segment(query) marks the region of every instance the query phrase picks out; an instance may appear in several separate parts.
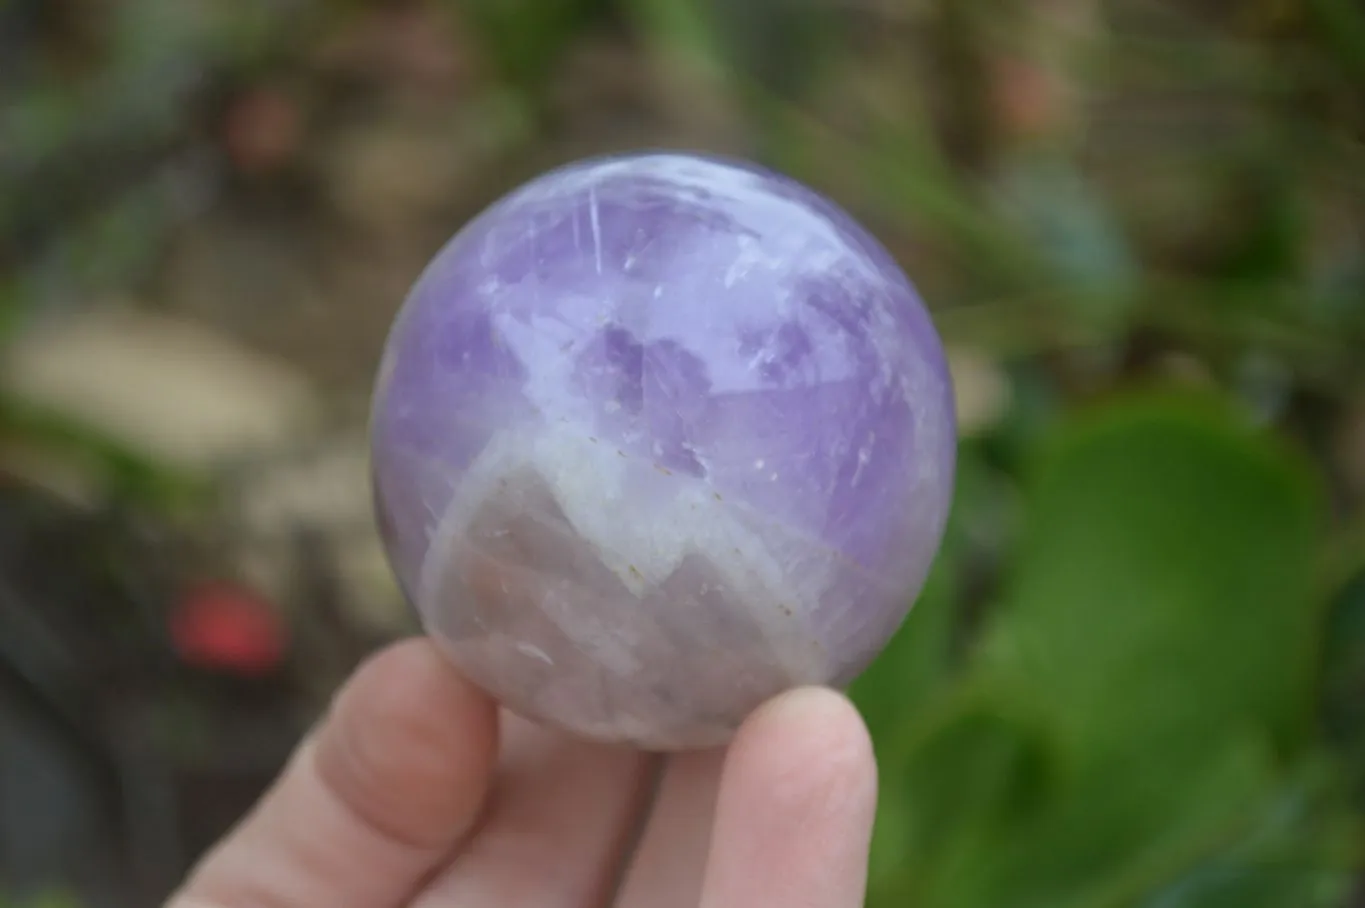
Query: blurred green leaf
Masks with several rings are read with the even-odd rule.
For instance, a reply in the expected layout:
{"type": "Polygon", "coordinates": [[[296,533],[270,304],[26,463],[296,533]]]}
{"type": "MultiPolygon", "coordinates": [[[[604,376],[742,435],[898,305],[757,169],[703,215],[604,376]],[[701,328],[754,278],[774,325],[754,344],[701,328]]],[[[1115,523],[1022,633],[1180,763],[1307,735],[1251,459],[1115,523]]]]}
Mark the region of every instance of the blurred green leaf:
{"type": "Polygon", "coordinates": [[[1142,908],[1276,908],[1289,905],[1312,908],[1344,905],[1351,884],[1359,823],[1344,810],[1336,767],[1320,759],[1305,760],[1273,796],[1265,800],[1245,835],[1170,883],[1142,902],[1142,908]]]}
{"type": "Polygon", "coordinates": [[[980,840],[963,870],[943,882],[934,905],[985,906],[1006,903],[1023,908],[1119,908],[1177,873],[1238,830],[1241,822],[1272,784],[1264,750],[1251,741],[1234,741],[1191,759],[1191,753],[1147,752],[1116,761],[1102,770],[1081,772],[1064,760],[1051,772],[1054,779],[1047,801],[1031,813],[1018,816],[1013,824],[997,827],[980,840]]]}
{"type": "Polygon", "coordinates": [[[1026,705],[962,685],[943,696],[899,736],[892,736],[878,754],[882,761],[882,807],[871,861],[869,883],[871,905],[971,905],[977,903],[962,892],[980,884],[984,856],[992,853],[997,842],[1007,841],[1033,811],[1045,804],[1059,769],[1051,733],[1039,717],[1019,708],[1026,705]]]}
{"type": "Polygon", "coordinates": [[[1018,891],[1051,865],[1059,886],[1071,870],[1073,893],[1132,877],[1134,891],[1237,828],[1244,815],[1272,786],[1277,758],[1304,745],[1318,610],[1312,600],[1312,565],[1323,509],[1306,467],[1256,431],[1229,407],[1210,401],[1159,396],[1114,403],[1066,429],[1044,459],[1030,488],[1028,535],[999,621],[983,653],[985,670],[1012,692],[1043,702],[1057,723],[1074,775],[1073,785],[1021,843],[999,859],[1000,891],[1018,891]]]}
{"type": "Polygon", "coordinates": [[[1277,796],[1284,762],[1309,745],[1312,660],[1320,611],[1312,597],[1313,559],[1323,503],[1306,467],[1222,402],[1164,395],[1120,399],[1061,428],[1051,438],[1028,483],[1022,546],[1000,610],[959,690],[959,713],[902,736],[906,746],[889,748],[887,845],[902,849],[898,872],[894,853],[878,856],[878,904],[970,908],[1008,904],[1015,908],[1126,906],[1253,831],[1263,807],[1277,796]]]}
{"type": "Polygon", "coordinates": [[[1246,729],[1265,729],[1282,746],[1302,741],[1319,609],[1311,598],[1311,567],[1323,520],[1322,502],[1306,465],[1285,452],[1221,403],[1159,396],[1109,405],[1066,430],[1042,463],[1029,493],[1029,532],[987,658],[992,670],[1032,690],[1056,712],[1078,752],[1097,760],[1143,747],[1165,747],[1181,741],[1210,740],[1246,729]]]}
{"type": "Polygon", "coordinates": [[[1339,875],[1283,863],[1228,860],[1202,868],[1198,874],[1182,881],[1147,904],[1144,908],[1283,908],[1291,905],[1297,908],[1338,908],[1345,903],[1339,875]]]}

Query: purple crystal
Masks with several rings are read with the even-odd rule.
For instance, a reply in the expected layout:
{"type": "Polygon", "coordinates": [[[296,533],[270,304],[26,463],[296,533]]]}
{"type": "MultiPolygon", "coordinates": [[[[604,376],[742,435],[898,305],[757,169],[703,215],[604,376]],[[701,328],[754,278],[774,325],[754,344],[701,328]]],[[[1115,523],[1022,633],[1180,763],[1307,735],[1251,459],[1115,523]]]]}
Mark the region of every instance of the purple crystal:
{"type": "Polygon", "coordinates": [[[395,571],[430,632],[469,676],[516,712],[588,737],[670,749],[722,743],[753,707],[786,688],[805,683],[846,684],[866,666],[904,619],[938,549],[954,483],[955,429],[951,388],[938,336],[911,286],[884,248],[837,207],[787,178],[744,164],[691,155],[658,153],[589,160],[550,172],[506,196],[468,225],[438,254],[410,295],[389,339],[375,395],[373,459],[378,514],[395,571]]]}

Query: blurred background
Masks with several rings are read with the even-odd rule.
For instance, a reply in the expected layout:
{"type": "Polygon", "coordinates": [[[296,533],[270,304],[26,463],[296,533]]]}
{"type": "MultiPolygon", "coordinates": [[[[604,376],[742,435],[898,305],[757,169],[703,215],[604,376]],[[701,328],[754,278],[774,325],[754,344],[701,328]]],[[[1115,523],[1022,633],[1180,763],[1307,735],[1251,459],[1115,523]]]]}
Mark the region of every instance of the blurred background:
{"type": "Polygon", "coordinates": [[[664,145],[746,155],[804,179],[855,212],[899,258],[928,301],[951,352],[963,434],[956,509],[935,574],[900,635],[853,691],[873,728],[884,778],[869,897],[873,908],[1292,908],[1365,904],[1365,148],[1365,7],[1352,0],[468,0],[385,2],[301,0],[0,0],[0,907],[93,908],[153,905],[256,797],[336,684],[367,651],[415,628],[390,578],[371,523],[364,434],[369,387],[389,321],[429,256],[468,218],[511,187],[551,166],[591,153],[664,145]]]}

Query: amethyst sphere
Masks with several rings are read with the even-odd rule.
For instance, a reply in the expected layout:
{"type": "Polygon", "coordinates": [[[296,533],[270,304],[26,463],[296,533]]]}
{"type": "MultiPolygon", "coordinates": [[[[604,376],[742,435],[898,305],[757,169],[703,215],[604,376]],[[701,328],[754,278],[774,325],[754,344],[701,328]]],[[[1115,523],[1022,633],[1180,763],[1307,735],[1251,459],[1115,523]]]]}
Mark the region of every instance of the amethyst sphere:
{"type": "Polygon", "coordinates": [[[884,248],[840,209],[800,184],[755,166],[689,154],[649,153],[588,160],[549,172],[501,199],[465,227],[435,258],[408,297],[389,338],[375,393],[371,440],[377,509],[391,563],[427,629],[465,673],[517,714],[585,736],[663,750],[721,744],[753,708],[786,688],[809,683],[845,685],[869,663],[904,619],[937,552],[952,494],[956,421],[940,339],[911,285],[884,248]]]}

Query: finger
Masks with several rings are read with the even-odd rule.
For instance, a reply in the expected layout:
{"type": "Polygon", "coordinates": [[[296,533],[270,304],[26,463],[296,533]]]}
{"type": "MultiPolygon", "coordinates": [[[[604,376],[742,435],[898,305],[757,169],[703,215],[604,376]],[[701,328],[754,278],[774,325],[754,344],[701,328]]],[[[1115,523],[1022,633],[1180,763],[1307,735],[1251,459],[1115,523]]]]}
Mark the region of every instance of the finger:
{"type": "Polygon", "coordinates": [[[388,648],[365,664],[341,691],[321,728],[299,749],[272,790],[238,828],[206,858],[171,904],[172,908],[319,908],[386,908],[400,905],[468,832],[478,817],[496,754],[496,709],[486,697],[458,675],[428,641],[414,639],[388,648]]]}
{"type": "Polygon", "coordinates": [[[621,888],[618,901],[619,908],[696,908],[699,900],[725,751],[720,748],[670,757],[649,819],[621,888]]]}
{"type": "Polygon", "coordinates": [[[700,903],[703,908],[750,908],[757,905],[800,906],[804,908],[856,908],[864,903],[869,846],[876,804],[877,778],[871,743],[862,719],[847,698],[828,690],[807,688],[785,694],[760,709],[739,731],[725,763],[717,805],[717,813],[700,903]]]}
{"type": "Polygon", "coordinates": [[[504,747],[485,821],[463,852],[414,902],[413,908],[447,908],[454,905],[553,908],[576,908],[601,905],[618,873],[623,846],[642,801],[647,757],[633,750],[580,741],[504,713],[503,727],[504,747]]]}

